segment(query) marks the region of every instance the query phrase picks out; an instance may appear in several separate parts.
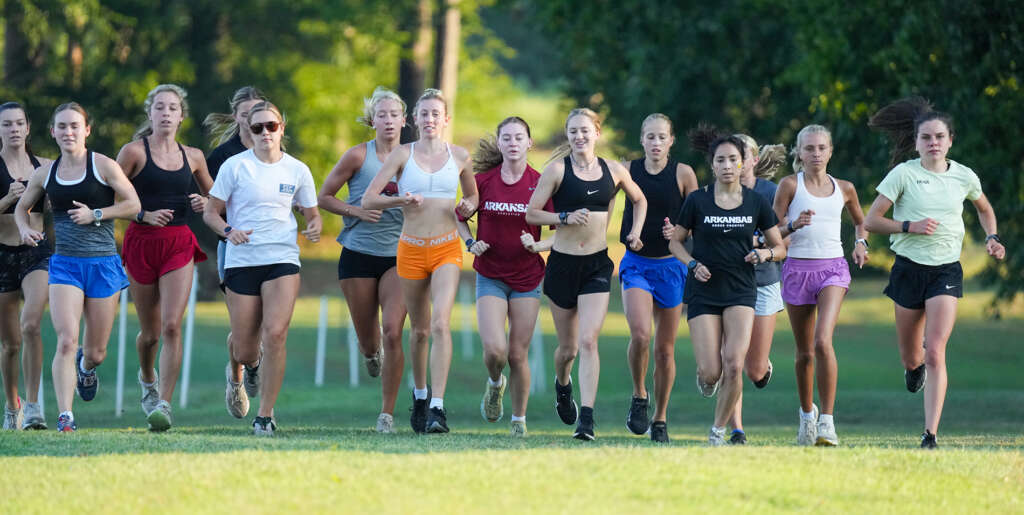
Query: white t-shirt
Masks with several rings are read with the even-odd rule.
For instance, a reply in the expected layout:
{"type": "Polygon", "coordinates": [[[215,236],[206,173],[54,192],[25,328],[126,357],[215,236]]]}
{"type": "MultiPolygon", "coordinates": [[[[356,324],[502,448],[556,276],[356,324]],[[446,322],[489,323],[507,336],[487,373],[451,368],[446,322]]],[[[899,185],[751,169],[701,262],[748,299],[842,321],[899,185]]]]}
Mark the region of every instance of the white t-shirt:
{"type": "Polygon", "coordinates": [[[297,223],[292,211],[292,205],[308,208],[317,206],[317,193],[310,170],[305,164],[286,153],[277,163],[270,164],[260,161],[255,155],[253,150],[249,149],[226,160],[221,167],[210,193],[211,196],[225,201],[227,220],[233,230],[252,230],[248,243],[237,245],[229,243],[226,248],[225,269],[286,263],[300,265],[297,241],[297,223]]]}

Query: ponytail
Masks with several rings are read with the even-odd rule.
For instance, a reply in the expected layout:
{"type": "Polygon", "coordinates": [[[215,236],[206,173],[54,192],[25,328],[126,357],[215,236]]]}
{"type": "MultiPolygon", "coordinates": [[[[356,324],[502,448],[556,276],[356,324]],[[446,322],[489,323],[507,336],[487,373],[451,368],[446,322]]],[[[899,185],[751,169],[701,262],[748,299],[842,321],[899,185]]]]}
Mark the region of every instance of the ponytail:
{"type": "Polygon", "coordinates": [[[945,123],[952,136],[954,130],[952,117],[946,113],[934,110],[933,104],[922,97],[916,96],[898,100],[889,104],[878,111],[869,119],[868,126],[886,133],[891,144],[890,157],[890,166],[894,165],[912,156],[916,148],[917,129],[923,123],[933,120],[939,120],[945,123]]]}

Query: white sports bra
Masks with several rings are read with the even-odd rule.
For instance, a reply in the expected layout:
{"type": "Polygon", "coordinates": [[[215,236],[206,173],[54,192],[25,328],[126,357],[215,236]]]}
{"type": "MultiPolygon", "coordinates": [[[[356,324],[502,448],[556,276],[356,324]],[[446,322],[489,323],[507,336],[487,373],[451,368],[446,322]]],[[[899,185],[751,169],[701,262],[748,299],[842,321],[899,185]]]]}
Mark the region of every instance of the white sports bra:
{"type": "Polygon", "coordinates": [[[450,150],[450,146],[446,145],[448,152],[448,159],[440,169],[432,173],[428,173],[422,170],[416,162],[414,156],[415,143],[411,144],[409,157],[403,168],[402,175],[397,182],[400,196],[406,193],[419,194],[426,198],[439,198],[456,199],[460,172],[450,150]]]}

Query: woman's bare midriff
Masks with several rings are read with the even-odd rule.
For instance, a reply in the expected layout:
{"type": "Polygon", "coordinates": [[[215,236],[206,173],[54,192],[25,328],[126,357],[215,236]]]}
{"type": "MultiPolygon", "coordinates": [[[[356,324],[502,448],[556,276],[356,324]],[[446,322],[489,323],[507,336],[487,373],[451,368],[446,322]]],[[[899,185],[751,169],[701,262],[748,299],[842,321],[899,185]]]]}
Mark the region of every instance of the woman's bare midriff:
{"type": "Polygon", "coordinates": [[[607,248],[607,235],[608,213],[590,211],[588,225],[562,225],[557,228],[553,245],[553,250],[564,254],[575,255],[589,255],[607,248]]]}

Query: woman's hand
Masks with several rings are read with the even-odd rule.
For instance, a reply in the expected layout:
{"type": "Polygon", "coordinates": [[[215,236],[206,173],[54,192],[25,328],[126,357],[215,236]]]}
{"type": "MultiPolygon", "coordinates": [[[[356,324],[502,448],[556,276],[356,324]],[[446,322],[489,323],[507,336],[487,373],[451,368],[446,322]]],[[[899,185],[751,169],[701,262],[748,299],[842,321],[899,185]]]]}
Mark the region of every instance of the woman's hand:
{"type": "Polygon", "coordinates": [[[859,268],[863,268],[864,264],[868,262],[869,258],[867,249],[863,244],[859,243],[855,243],[854,248],[852,254],[852,258],[854,262],[859,268]]]}
{"type": "Polygon", "coordinates": [[[794,230],[800,229],[800,228],[811,225],[813,215],[815,214],[813,210],[808,209],[801,212],[797,218],[791,222],[791,225],[794,230]]]}
{"type": "Polygon", "coordinates": [[[403,196],[403,201],[406,206],[418,206],[422,205],[424,198],[421,194],[413,194],[407,191],[404,197],[403,196]]]}
{"type": "Polygon", "coordinates": [[[86,205],[77,201],[73,201],[73,203],[77,208],[68,210],[67,212],[73,222],[79,225],[87,225],[95,222],[95,217],[92,210],[86,205]]]}
{"type": "Polygon", "coordinates": [[[1001,243],[994,238],[990,238],[986,244],[986,250],[989,255],[995,258],[1000,260],[1004,259],[1006,253],[1005,248],[1001,243]]]}
{"type": "Polygon", "coordinates": [[[630,249],[635,252],[641,250],[643,243],[640,237],[639,230],[635,229],[626,236],[626,240],[628,244],[630,249]]]}
{"type": "Polygon", "coordinates": [[[586,208],[583,208],[570,212],[566,220],[566,225],[587,225],[589,221],[589,210],[586,208]]]}
{"type": "Polygon", "coordinates": [[[702,263],[698,263],[693,269],[695,279],[701,282],[707,282],[711,278],[711,274],[709,269],[702,263]]]}
{"type": "Polygon", "coordinates": [[[457,214],[464,218],[469,218],[476,211],[477,207],[474,203],[470,201],[465,198],[461,198],[456,206],[456,210],[457,214]]]}
{"type": "Polygon", "coordinates": [[[248,235],[252,234],[253,230],[234,229],[226,235],[226,239],[233,244],[238,245],[244,244],[249,242],[249,238],[248,235]]]}
{"type": "Polygon", "coordinates": [[[22,243],[29,246],[34,247],[38,246],[38,242],[43,240],[46,236],[44,234],[27,227],[23,229],[19,226],[19,231],[22,243]]]}
{"type": "Polygon", "coordinates": [[[489,244],[481,240],[475,240],[472,246],[467,250],[475,256],[479,256],[486,252],[490,248],[489,244]]]}
{"type": "Polygon", "coordinates": [[[188,196],[192,210],[196,213],[201,213],[204,211],[207,200],[205,196],[194,193],[188,196]]]}
{"type": "Polygon", "coordinates": [[[173,217],[173,211],[169,209],[161,209],[154,211],[145,211],[143,217],[143,222],[149,225],[160,227],[164,227],[170,222],[173,217]]]}
{"type": "Polygon", "coordinates": [[[365,209],[353,206],[352,215],[358,218],[362,221],[371,223],[375,223],[379,221],[382,214],[382,210],[365,209]]]}
{"type": "Polygon", "coordinates": [[[664,224],[662,228],[662,232],[663,236],[666,240],[671,240],[674,236],[675,225],[671,223],[670,218],[666,217],[664,219],[664,224]]]}
{"type": "Polygon", "coordinates": [[[932,235],[939,226],[939,222],[931,218],[927,218],[916,222],[911,222],[909,225],[908,232],[917,234],[932,235]]]}

